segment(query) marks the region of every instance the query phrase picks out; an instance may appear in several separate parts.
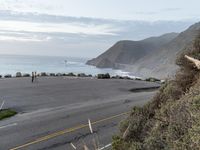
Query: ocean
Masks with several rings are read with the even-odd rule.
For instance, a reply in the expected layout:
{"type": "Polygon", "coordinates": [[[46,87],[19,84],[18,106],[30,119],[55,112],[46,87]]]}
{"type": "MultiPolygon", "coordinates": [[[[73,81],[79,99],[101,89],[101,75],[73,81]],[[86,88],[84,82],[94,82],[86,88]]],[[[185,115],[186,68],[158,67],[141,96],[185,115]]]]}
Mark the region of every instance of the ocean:
{"type": "Polygon", "coordinates": [[[49,73],[68,73],[72,72],[76,74],[81,73],[96,75],[100,73],[108,73],[112,75],[129,76],[129,72],[123,72],[122,70],[106,69],[100,69],[93,66],[86,65],[85,63],[86,63],[88,59],[82,58],[68,57],[48,56],[33,56],[13,55],[0,55],[0,75],[12,74],[14,76],[17,72],[21,72],[22,74],[27,73],[31,74],[30,73],[34,71],[38,73],[44,72],[49,73]]]}

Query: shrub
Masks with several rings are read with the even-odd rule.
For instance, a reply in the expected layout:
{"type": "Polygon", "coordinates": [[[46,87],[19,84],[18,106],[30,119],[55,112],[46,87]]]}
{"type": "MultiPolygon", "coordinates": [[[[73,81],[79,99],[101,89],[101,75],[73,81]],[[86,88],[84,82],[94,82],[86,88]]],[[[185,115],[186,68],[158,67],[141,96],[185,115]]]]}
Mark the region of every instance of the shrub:
{"type": "Polygon", "coordinates": [[[90,73],[88,76],[89,77],[93,77],[90,73]]]}
{"type": "Polygon", "coordinates": [[[122,137],[117,136],[113,136],[112,140],[113,139],[112,145],[112,149],[116,150],[120,150],[125,149],[123,150],[128,150],[129,146],[130,148],[130,143],[128,143],[121,138],[122,137]]]}
{"type": "Polygon", "coordinates": [[[165,150],[170,149],[195,149],[195,150],[200,148],[200,109],[200,71],[191,63],[185,59],[184,55],[186,54],[190,56],[200,60],[200,36],[195,41],[192,47],[186,51],[178,58],[176,63],[180,66],[180,69],[173,80],[167,81],[162,86],[159,91],[150,102],[146,104],[142,107],[134,107],[131,113],[126,122],[121,124],[121,135],[128,130],[126,138],[119,137],[112,140],[115,146],[112,149],[117,150],[120,148],[120,150],[138,149],[145,150],[161,149],[165,150]]]}
{"type": "Polygon", "coordinates": [[[22,77],[22,73],[21,72],[17,72],[16,75],[16,77],[22,77]]]}
{"type": "Polygon", "coordinates": [[[55,73],[51,73],[48,75],[52,76],[56,76],[56,74],[55,73]]]}
{"type": "Polygon", "coordinates": [[[115,76],[110,77],[113,79],[125,79],[121,76],[117,75],[115,76]]]}
{"type": "Polygon", "coordinates": [[[48,76],[46,72],[41,72],[40,76],[48,76]]]}
{"type": "Polygon", "coordinates": [[[8,74],[3,77],[5,78],[12,78],[12,75],[10,74],[8,74]]]}
{"type": "Polygon", "coordinates": [[[145,80],[145,81],[154,82],[160,82],[162,80],[155,78],[151,77],[146,79],[145,80]]]}
{"type": "Polygon", "coordinates": [[[80,73],[76,76],[81,77],[89,77],[84,73],[80,73]]]}
{"type": "Polygon", "coordinates": [[[57,73],[56,76],[62,76],[62,74],[61,73],[57,73]]]}
{"type": "Polygon", "coordinates": [[[180,70],[177,72],[175,80],[177,81],[177,85],[184,91],[188,90],[191,85],[197,80],[200,74],[200,72],[194,65],[194,64],[187,60],[184,56],[187,55],[189,56],[200,60],[200,37],[197,37],[192,47],[189,48],[191,49],[186,50],[177,58],[176,63],[176,64],[180,66],[180,70]]]}
{"type": "Polygon", "coordinates": [[[65,73],[61,73],[61,76],[67,76],[67,74],[65,73]]]}
{"type": "Polygon", "coordinates": [[[23,73],[23,77],[30,77],[30,74],[26,74],[28,73],[24,74],[23,73]]]}
{"type": "Polygon", "coordinates": [[[108,73],[104,74],[98,74],[97,77],[99,79],[110,79],[110,74],[108,73]]]}
{"type": "Polygon", "coordinates": [[[133,80],[139,80],[139,81],[143,79],[137,77],[133,80]]]}
{"type": "Polygon", "coordinates": [[[71,72],[71,73],[66,74],[66,76],[75,77],[76,75],[75,74],[71,72]]]}
{"type": "Polygon", "coordinates": [[[118,75],[110,77],[113,79],[122,79],[131,80],[133,79],[127,76],[121,76],[118,75]]]}
{"type": "Polygon", "coordinates": [[[5,110],[0,110],[0,120],[13,116],[16,114],[17,114],[17,112],[13,110],[7,109],[3,109],[5,110]]]}

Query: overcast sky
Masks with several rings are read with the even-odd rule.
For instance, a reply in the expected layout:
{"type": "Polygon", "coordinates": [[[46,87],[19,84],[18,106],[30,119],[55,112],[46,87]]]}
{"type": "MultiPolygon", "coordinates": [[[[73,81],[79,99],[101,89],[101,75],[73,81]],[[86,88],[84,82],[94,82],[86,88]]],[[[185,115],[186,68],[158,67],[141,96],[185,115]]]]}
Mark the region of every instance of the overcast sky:
{"type": "Polygon", "coordinates": [[[113,44],[119,40],[138,40],[146,38],[150,36],[157,36],[169,32],[180,32],[184,30],[194,23],[199,21],[200,17],[200,13],[199,8],[200,4],[199,0],[127,0],[0,0],[0,54],[50,55],[61,55],[83,57],[94,57],[103,52],[113,44]]]}

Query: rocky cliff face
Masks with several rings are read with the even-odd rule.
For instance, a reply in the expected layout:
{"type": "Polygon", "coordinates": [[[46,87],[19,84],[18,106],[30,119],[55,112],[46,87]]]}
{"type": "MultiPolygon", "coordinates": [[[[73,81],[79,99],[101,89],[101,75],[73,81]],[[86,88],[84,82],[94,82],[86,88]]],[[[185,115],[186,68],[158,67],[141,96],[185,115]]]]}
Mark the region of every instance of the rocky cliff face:
{"type": "Polygon", "coordinates": [[[200,30],[200,23],[196,23],[190,27],[185,31],[179,34],[175,33],[171,33],[163,35],[159,37],[153,37],[139,41],[120,41],[98,57],[88,61],[87,64],[89,65],[93,65],[100,68],[110,68],[121,69],[129,71],[138,76],[147,77],[151,76],[160,78],[164,78],[175,73],[178,67],[175,64],[175,60],[178,53],[182,51],[186,47],[190,46],[200,30]]]}

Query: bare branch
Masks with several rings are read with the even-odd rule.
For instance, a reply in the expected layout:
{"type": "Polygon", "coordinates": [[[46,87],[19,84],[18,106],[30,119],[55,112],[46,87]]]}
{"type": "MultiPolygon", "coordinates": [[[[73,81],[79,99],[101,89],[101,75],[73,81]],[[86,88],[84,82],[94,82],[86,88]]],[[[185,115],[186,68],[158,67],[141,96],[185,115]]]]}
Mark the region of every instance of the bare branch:
{"type": "Polygon", "coordinates": [[[185,55],[185,58],[191,62],[194,63],[194,64],[197,68],[198,69],[200,70],[200,61],[189,56],[185,55]]]}
{"type": "Polygon", "coordinates": [[[127,137],[128,136],[131,125],[129,123],[129,125],[123,134],[123,139],[125,140],[127,137]]]}

